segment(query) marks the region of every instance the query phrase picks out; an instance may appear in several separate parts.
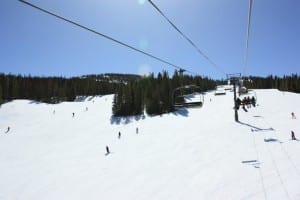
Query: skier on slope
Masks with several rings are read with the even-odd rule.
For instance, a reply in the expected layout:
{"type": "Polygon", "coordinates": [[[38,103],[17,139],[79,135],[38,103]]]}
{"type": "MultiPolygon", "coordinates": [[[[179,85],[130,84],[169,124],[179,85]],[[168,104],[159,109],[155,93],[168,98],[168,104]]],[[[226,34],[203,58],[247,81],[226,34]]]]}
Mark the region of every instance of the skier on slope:
{"type": "Polygon", "coordinates": [[[118,135],[118,139],[122,138],[121,137],[121,132],[119,130],[118,135]]]}
{"type": "Polygon", "coordinates": [[[8,125],[7,131],[4,133],[8,133],[10,131],[10,127],[8,125]]]}
{"type": "Polygon", "coordinates": [[[107,147],[106,145],[106,154],[107,156],[110,152],[108,145],[107,147]]]}
{"type": "Polygon", "coordinates": [[[293,112],[291,113],[292,119],[296,119],[295,113],[293,112]]]}
{"type": "Polygon", "coordinates": [[[293,131],[291,131],[291,134],[292,140],[297,140],[293,131]]]}

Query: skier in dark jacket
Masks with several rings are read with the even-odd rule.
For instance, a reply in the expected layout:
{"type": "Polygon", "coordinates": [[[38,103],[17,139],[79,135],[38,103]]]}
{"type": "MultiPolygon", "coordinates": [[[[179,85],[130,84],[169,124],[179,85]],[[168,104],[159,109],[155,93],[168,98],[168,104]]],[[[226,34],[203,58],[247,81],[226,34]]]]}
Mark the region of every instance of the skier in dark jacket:
{"type": "Polygon", "coordinates": [[[293,112],[291,113],[292,119],[296,119],[295,113],[293,112]]]}
{"type": "Polygon", "coordinates": [[[121,137],[121,132],[119,130],[118,135],[118,139],[122,138],[121,137]]]}
{"type": "Polygon", "coordinates": [[[8,125],[7,131],[4,133],[8,133],[10,131],[10,127],[8,125]]]}
{"type": "Polygon", "coordinates": [[[106,154],[107,156],[110,152],[108,145],[107,147],[106,145],[106,154]]]}
{"type": "Polygon", "coordinates": [[[295,135],[293,131],[291,131],[291,134],[292,140],[296,140],[296,139],[295,135]]]}

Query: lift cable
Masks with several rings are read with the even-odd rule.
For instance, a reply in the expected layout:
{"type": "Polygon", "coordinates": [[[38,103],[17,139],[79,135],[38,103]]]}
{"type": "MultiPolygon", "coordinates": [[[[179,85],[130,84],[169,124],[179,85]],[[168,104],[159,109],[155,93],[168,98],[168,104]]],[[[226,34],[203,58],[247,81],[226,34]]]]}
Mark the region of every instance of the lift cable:
{"type": "Polygon", "coordinates": [[[149,3],[163,16],[176,31],[180,34],[196,49],[198,53],[204,57],[210,64],[216,68],[214,69],[216,69],[224,74],[226,74],[221,68],[217,66],[215,62],[214,62],[205,54],[198,48],[196,44],[183,33],[169,18],[161,11],[157,5],[152,2],[152,0],[148,0],[149,3]]]}
{"type": "Polygon", "coordinates": [[[243,76],[247,75],[246,74],[246,70],[248,66],[248,59],[249,43],[249,36],[250,34],[251,22],[252,8],[253,0],[249,0],[248,18],[247,30],[246,39],[245,55],[244,58],[244,65],[243,76]]]}
{"type": "MultiPolygon", "coordinates": [[[[114,42],[126,47],[143,54],[154,59],[171,66],[179,70],[184,68],[181,67],[165,60],[146,52],[134,47],[127,44],[111,37],[107,35],[101,33],[90,28],[89,28],[71,20],[58,15],[44,9],[33,4],[23,0],[19,0],[20,2],[32,7],[40,11],[55,17],[59,19],[69,23],[86,30],[95,34],[103,37],[114,42]]],[[[188,70],[184,70],[187,72],[193,74],[197,74],[188,70]]]]}

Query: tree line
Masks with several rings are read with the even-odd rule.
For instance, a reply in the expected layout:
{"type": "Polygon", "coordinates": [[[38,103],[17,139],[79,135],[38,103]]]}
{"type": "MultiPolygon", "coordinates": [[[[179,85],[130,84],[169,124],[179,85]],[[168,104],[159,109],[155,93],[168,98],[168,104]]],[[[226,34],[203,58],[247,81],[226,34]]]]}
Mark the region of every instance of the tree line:
{"type": "Polygon", "coordinates": [[[180,86],[189,85],[195,85],[200,86],[202,91],[214,89],[216,85],[216,81],[206,77],[196,76],[180,75],[176,70],[173,76],[169,77],[168,73],[165,71],[159,74],[155,78],[153,73],[148,76],[141,79],[129,82],[126,84],[118,86],[113,102],[113,108],[112,108],[114,116],[119,116],[138,115],[143,114],[145,110],[147,114],[154,115],[170,112],[174,110],[174,90],[180,86]]]}
{"type": "MultiPolygon", "coordinates": [[[[214,80],[207,77],[182,75],[176,70],[171,78],[165,70],[156,76],[153,73],[148,76],[142,77],[137,75],[123,74],[112,74],[90,75],[79,77],[68,78],[60,77],[48,77],[28,76],[5,74],[0,74],[0,104],[15,99],[28,99],[50,103],[57,103],[63,101],[73,101],[78,96],[99,95],[114,94],[112,111],[114,116],[119,116],[138,115],[146,113],[152,115],[160,114],[170,112],[174,110],[174,92],[177,87],[188,85],[195,85],[200,87],[202,91],[212,90],[219,84],[226,83],[226,80],[214,80]]],[[[247,88],[252,89],[278,89],[284,91],[288,91],[300,93],[300,76],[296,74],[291,74],[293,75],[280,77],[275,76],[259,77],[252,76],[244,77],[244,83],[247,88]]]]}
{"type": "Polygon", "coordinates": [[[7,74],[9,75],[0,74],[0,104],[6,101],[9,101],[15,99],[29,99],[43,102],[52,103],[57,103],[63,101],[72,101],[78,96],[97,95],[114,94],[118,84],[121,84],[121,79],[115,79],[115,81],[112,81],[105,76],[96,76],[92,75],[83,77],[66,78],[62,77],[38,77],[15,75],[7,74]]]}
{"type": "Polygon", "coordinates": [[[254,89],[277,89],[283,91],[288,91],[298,93],[300,93],[300,76],[296,74],[291,74],[293,75],[280,77],[271,75],[268,76],[263,78],[261,77],[250,76],[246,78],[245,79],[245,85],[247,88],[254,89]]]}

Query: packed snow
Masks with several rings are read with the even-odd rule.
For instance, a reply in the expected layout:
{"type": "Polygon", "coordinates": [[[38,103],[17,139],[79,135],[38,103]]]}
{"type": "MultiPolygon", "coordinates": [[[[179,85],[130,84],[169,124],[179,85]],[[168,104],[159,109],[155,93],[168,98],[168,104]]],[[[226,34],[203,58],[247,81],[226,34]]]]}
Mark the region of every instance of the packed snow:
{"type": "Polygon", "coordinates": [[[26,100],[16,100],[3,104],[0,109],[0,200],[50,200],[65,199],[80,200],[84,199],[127,200],[197,200],[201,199],[232,200],[260,199],[281,200],[300,200],[300,141],[291,139],[291,131],[294,131],[296,138],[300,139],[300,95],[276,90],[254,90],[253,94],[257,97],[257,107],[248,108],[248,112],[239,109],[239,123],[234,121],[233,92],[228,92],[222,96],[215,96],[214,91],[204,94],[204,106],[180,110],[159,116],[141,116],[122,118],[112,118],[112,105],[113,95],[81,98],[74,102],[68,102],[52,105],[26,100]],[[295,113],[296,119],[292,119],[291,112],[295,113]],[[106,145],[111,153],[107,154],[106,145]]]}

